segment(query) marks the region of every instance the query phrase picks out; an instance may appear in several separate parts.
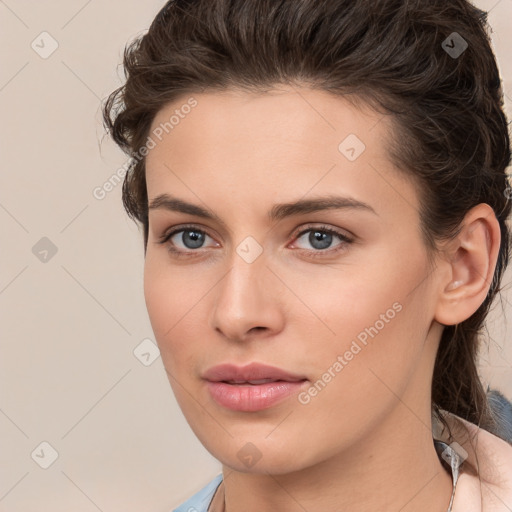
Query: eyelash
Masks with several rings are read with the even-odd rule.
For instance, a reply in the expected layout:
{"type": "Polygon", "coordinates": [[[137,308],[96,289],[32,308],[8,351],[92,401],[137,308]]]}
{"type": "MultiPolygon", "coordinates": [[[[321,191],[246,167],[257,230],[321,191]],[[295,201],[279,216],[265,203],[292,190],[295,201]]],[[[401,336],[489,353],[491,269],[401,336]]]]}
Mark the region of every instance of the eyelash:
{"type": "MultiPolygon", "coordinates": [[[[312,258],[321,257],[327,255],[331,256],[341,251],[346,250],[346,246],[354,242],[353,240],[346,235],[330,227],[323,225],[318,226],[312,226],[299,232],[294,238],[295,241],[300,238],[305,234],[309,232],[314,231],[325,233],[336,236],[340,239],[341,243],[333,249],[317,250],[298,249],[296,250],[309,252],[312,258]]],[[[166,233],[159,238],[158,244],[166,244],[174,235],[188,230],[197,232],[211,237],[204,229],[200,229],[193,225],[185,225],[166,233]]],[[[168,251],[177,257],[193,257],[192,254],[200,251],[198,250],[192,250],[184,251],[176,248],[169,244],[168,251]]]]}

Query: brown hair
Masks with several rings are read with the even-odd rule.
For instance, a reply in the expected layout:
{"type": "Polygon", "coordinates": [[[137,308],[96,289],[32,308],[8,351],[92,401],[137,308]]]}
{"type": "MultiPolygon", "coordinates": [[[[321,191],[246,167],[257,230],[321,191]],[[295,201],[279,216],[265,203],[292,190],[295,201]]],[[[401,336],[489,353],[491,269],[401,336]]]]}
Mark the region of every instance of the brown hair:
{"type": "Polygon", "coordinates": [[[148,235],[148,202],[145,178],[145,160],[138,151],[146,143],[155,114],[168,103],[195,92],[235,89],[263,92],[279,84],[299,84],[368,103],[378,111],[391,115],[395,128],[388,153],[397,167],[415,178],[421,197],[421,224],[427,247],[435,252],[436,242],[454,237],[466,213],[478,203],[487,203],[493,208],[500,225],[502,238],[496,270],[486,300],[471,317],[455,326],[445,326],[435,364],[432,387],[432,412],[449,411],[492,432],[497,428],[476,367],[481,330],[509,259],[509,231],[505,222],[512,208],[506,195],[507,183],[505,170],[510,161],[510,143],[499,74],[486,29],[486,14],[464,0],[211,0],[176,0],[167,2],[152,23],[147,33],[128,44],[124,53],[125,84],[108,97],[103,110],[105,126],[117,144],[133,158],[123,184],[123,203],[129,215],[143,225],[145,248],[148,235]]]}

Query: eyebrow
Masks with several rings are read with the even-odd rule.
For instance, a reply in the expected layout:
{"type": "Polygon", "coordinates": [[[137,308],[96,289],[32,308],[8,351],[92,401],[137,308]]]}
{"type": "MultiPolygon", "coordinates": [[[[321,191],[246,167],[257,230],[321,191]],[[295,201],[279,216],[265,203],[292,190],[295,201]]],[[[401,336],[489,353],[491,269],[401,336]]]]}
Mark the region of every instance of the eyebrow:
{"type": "MultiPolygon", "coordinates": [[[[268,213],[268,217],[270,221],[278,221],[288,217],[304,214],[327,210],[346,209],[353,209],[366,211],[378,215],[371,206],[361,201],[349,197],[335,196],[334,195],[309,199],[302,199],[294,202],[275,204],[268,213]]],[[[155,197],[149,204],[149,210],[162,209],[188,214],[207,219],[214,220],[225,227],[225,223],[214,213],[210,210],[197,205],[192,204],[167,194],[162,194],[155,197]]]]}

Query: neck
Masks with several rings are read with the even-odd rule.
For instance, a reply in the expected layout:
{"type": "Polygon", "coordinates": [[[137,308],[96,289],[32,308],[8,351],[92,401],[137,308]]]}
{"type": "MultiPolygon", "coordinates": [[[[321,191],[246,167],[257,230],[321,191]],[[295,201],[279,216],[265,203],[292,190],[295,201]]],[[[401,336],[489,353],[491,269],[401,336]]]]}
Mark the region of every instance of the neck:
{"type": "Polygon", "coordinates": [[[368,436],[346,450],[335,454],[316,465],[291,473],[276,475],[238,472],[223,466],[225,512],[262,512],[278,510],[282,512],[318,512],[328,510],[359,512],[388,512],[447,512],[452,490],[452,476],[443,468],[435,450],[432,437],[430,409],[419,416],[400,402],[382,424],[368,436]]]}

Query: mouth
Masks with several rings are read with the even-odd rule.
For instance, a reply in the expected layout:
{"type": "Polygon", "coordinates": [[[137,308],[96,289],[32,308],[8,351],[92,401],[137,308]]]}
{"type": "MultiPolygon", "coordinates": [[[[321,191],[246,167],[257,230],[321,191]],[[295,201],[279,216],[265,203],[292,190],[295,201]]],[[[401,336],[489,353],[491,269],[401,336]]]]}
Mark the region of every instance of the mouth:
{"type": "Polygon", "coordinates": [[[223,382],[227,384],[236,385],[258,385],[265,384],[271,382],[296,382],[294,381],[290,381],[278,379],[268,378],[267,379],[249,380],[250,381],[244,380],[226,380],[220,381],[218,382],[223,382]]]}
{"type": "Polygon", "coordinates": [[[207,383],[207,387],[211,397],[221,407],[236,411],[253,412],[267,409],[276,405],[299,391],[308,381],[306,377],[289,372],[279,368],[257,363],[241,367],[231,364],[225,364],[213,367],[206,371],[203,376],[207,383]]]}
{"type": "Polygon", "coordinates": [[[247,383],[257,385],[275,381],[296,382],[306,380],[305,376],[296,374],[277,367],[259,363],[252,363],[242,367],[234,364],[226,363],[209,368],[203,375],[203,379],[214,382],[225,382],[235,384],[240,384],[247,383]]]}

